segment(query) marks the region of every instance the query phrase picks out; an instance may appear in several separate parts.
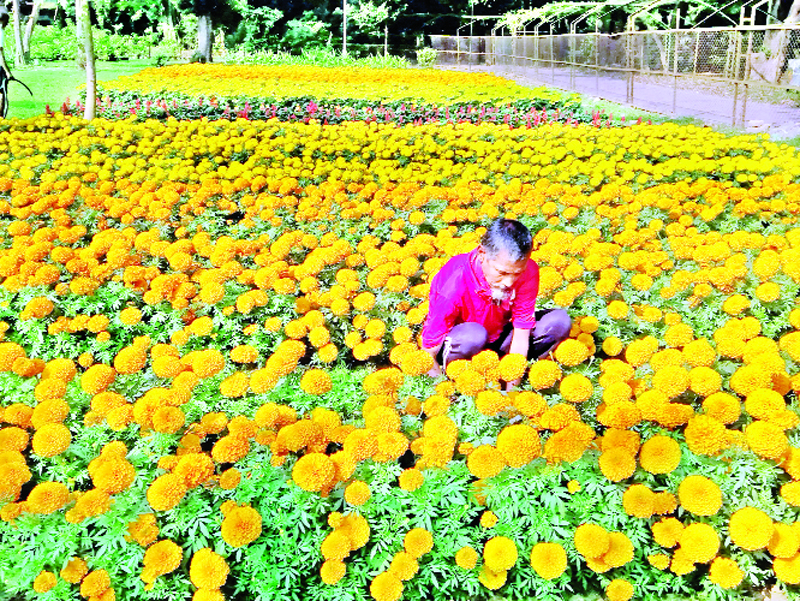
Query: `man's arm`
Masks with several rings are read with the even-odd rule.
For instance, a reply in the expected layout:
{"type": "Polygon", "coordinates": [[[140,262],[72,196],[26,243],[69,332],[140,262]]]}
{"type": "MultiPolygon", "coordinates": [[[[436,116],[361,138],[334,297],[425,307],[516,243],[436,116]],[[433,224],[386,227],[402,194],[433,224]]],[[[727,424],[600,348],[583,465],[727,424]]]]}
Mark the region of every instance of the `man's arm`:
{"type": "MultiPolygon", "coordinates": [[[[530,329],[514,328],[512,335],[511,345],[510,343],[509,353],[516,353],[522,355],[523,357],[527,357],[530,343],[530,329]]],[[[506,390],[512,390],[519,385],[521,378],[519,378],[506,384],[506,390]]]]}
{"type": "Polygon", "coordinates": [[[428,376],[433,377],[438,377],[444,375],[436,359],[438,353],[443,343],[440,344],[430,348],[422,348],[427,352],[433,357],[433,366],[427,373],[428,376]]]}

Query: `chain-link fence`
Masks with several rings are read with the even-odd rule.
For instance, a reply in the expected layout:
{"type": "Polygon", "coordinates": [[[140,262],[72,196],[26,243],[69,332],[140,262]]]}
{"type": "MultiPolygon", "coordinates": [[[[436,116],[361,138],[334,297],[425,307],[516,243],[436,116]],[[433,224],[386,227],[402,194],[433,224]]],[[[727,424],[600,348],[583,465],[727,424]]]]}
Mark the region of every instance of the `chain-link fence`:
{"type": "Polygon", "coordinates": [[[800,136],[800,25],[781,26],[649,31],[632,31],[616,34],[526,34],[511,36],[432,36],[433,47],[439,51],[439,65],[459,65],[471,68],[489,67],[514,72],[532,80],[621,102],[657,112],[697,116],[711,122],[726,122],[733,125],[789,123],[797,124],[800,136]]]}

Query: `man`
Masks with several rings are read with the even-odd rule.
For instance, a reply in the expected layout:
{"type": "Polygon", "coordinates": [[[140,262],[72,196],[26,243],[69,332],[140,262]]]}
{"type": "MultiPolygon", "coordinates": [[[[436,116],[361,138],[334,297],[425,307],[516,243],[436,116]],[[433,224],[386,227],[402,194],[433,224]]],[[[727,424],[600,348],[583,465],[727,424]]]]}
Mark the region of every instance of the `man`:
{"type": "MultiPolygon", "coordinates": [[[[530,257],[532,242],[531,232],[519,221],[499,218],[489,227],[477,248],[470,252],[452,257],[433,278],[430,289],[429,310],[422,332],[423,348],[433,356],[435,361],[429,375],[438,377],[449,362],[459,359],[468,359],[486,348],[494,350],[500,355],[516,352],[533,360],[545,356],[570,334],[571,320],[564,309],[537,311],[535,307],[539,281],[538,266],[530,257]]],[[[513,388],[519,381],[507,383],[513,388]]]]}

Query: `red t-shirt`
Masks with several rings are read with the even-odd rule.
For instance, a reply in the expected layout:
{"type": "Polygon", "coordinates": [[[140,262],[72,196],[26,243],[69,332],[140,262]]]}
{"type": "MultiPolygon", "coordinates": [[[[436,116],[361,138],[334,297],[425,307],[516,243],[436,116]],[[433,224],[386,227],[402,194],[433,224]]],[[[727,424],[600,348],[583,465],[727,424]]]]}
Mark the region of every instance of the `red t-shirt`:
{"type": "Polygon", "coordinates": [[[535,306],[539,283],[539,269],[536,262],[529,258],[525,269],[512,286],[513,293],[497,305],[492,299],[491,289],[486,280],[480,265],[476,248],[470,252],[452,257],[432,279],[429,296],[429,311],[422,331],[422,342],[425,348],[432,348],[441,344],[453,325],[466,322],[476,322],[486,327],[489,343],[497,340],[506,324],[511,322],[516,329],[532,329],[535,324],[535,306]]]}

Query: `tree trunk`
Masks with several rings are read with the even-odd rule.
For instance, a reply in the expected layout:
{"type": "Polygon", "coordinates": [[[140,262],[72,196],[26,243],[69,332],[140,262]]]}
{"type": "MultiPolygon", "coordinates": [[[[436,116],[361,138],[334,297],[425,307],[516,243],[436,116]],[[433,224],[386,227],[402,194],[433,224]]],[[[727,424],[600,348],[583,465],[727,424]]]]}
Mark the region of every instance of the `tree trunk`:
{"type": "Polygon", "coordinates": [[[388,56],[388,23],[384,23],[384,56],[388,56]]]}
{"type": "MultiPolygon", "coordinates": [[[[751,65],[752,74],[751,78],[762,79],[771,83],[779,83],[784,72],[787,55],[787,47],[791,38],[791,32],[786,30],[767,30],[764,36],[764,44],[766,59],[762,62],[757,60],[757,65],[751,65]]],[[[800,0],[794,0],[783,23],[787,25],[800,23],[800,0]]]]}
{"type": "Polygon", "coordinates": [[[82,46],[85,57],[86,83],[86,97],[84,115],[85,120],[91,120],[95,118],[96,112],[96,76],[92,30],[91,26],[89,0],[76,0],[76,20],[81,23],[81,28],[82,37],[79,42],[82,46]]]}
{"type": "Polygon", "coordinates": [[[203,14],[198,16],[197,45],[197,53],[204,58],[206,63],[210,63],[212,60],[213,28],[210,14],[203,14]]]}
{"type": "Polygon", "coordinates": [[[30,17],[28,19],[22,41],[23,55],[26,62],[30,62],[30,42],[34,27],[38,21],[42,0],[34,0],[30,17]]]}
{"type": "Polygon", "coordinates": [[[23,51],[21,15],[20,4],[20,0],[12,0],[13,23],[13,27],[15,38],[15,43],[16,65],[21,66],[25,65],[25,59],[23,51]]]}

